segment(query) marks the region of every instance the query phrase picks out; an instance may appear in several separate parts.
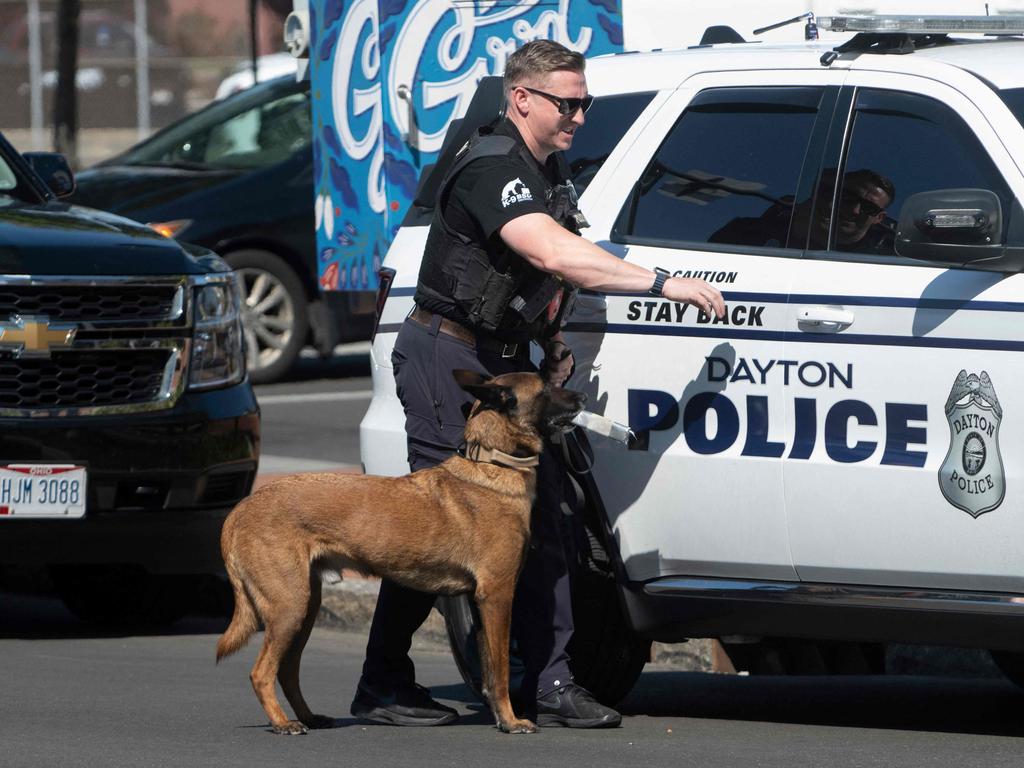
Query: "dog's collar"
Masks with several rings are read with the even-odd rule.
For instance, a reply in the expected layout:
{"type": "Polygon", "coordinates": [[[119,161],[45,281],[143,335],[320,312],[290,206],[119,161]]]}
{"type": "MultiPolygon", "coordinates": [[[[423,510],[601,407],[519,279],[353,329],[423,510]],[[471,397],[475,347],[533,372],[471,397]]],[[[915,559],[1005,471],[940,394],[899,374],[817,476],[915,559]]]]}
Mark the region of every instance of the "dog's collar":
{"type": "Polygon", "coordinates": [[[490,463],[517,469],[533,468],[539,465],[540,458],[538,454],[522,457],[515,456],[493,449],[485,448],[477,443],[470,443],[465,446],[464,455],[468,460],[490,463]]]}

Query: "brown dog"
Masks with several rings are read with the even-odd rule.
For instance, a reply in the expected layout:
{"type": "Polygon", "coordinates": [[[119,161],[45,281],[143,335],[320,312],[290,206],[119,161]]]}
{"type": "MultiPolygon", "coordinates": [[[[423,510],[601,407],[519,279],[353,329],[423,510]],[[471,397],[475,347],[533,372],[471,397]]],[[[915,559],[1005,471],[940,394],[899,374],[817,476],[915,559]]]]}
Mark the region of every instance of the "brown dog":
{"type": "Polygon", "coordinates": [[[535,497],[536,465],[545,435],[568,429],[587,396],[546,384],[536,373],[512,373],[488,379],[472,371],[454,371],[457,382],[477,399],[465,427],[466,458],[453,456],[440,465],[398,478],[331,474],[292,475],[261,488],[236,506],[225,522],[221,540],[223,558],[234,591],[235,607],[231,623],[217,643],[217,661],[241,648],[263,620],[265,639],[250,676],[255,692],[276,733],[295,734],[333,725],[333,719],[311,713],[298,686],[300,658],[317,616],[321,598],[321,571],[348,568],[387,578],[420,591],[448,594],[472,592],[481,615],[480,651],[487,697],[501,731],[519,733],[535,732],[534,722],[515,717],[509,699],[509,638],[513,592],[528,544],[530,512],[535,497]],[[275,694],[275,676],[299,721],[287,719],[275,694]]]}

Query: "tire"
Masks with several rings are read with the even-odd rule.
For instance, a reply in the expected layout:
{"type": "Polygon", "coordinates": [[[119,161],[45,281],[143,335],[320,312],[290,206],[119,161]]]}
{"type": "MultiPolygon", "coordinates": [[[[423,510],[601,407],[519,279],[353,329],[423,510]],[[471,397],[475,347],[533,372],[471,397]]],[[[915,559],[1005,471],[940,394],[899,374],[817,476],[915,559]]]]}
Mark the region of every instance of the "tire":
{"type": "Polygon", "coordinates": [[[185,615],[194,596],[195,581],[187,577],[159,576],[151,575],[139,566],[98,564],[50,566],[50,576],[57,594],[72,613],[84,621],[107,629],[156,629],[166,627],[185,615]]]}
{"type": "MultiPolygon", "coordinates": [[[[482,693],[482,676],[477,636],[482,625],[474,602],[469,594],[440,597],[439,607],[444,617],[446,629],[455,663],[462,679],[480,701],[484,701],[482,693]]],[[[513,639],[510,649],[510,674],[509,689],[514,702],[524,673],[523,663],[517,651],[513,639]]]]}
{"type": "Polygon", "coordinates": [[[226,254],[225,258],[239,276],[243,293],[243,325],[246,345],[247,367],[251,381],[256,384],[269,383],[280,379],[290,370],[306,342],[309,330],[308,302],[306,293],[298,276],[285,261],[273,253],[257,250],[241,250],[226,254]]]}
{"type": "Polygon", "coordinates": [[[624,614],[611,564],[605,551],[596,535],[586,527],[587,542],[581,550],[578,570],[573,583],[573,609],[575,630],[569,649],[575,680],[594,694],[597,699],[608,706],[613,706],[626,697],[635,684],[651,655],[651,641],[635,635],[624,614]]]}
{"type": "MultiPolygon", "coordinates": [[[[577,573],[573,580],[573,606],[575,629],[569,650],[575,682],[589,690],[604,705],[613,706],[626,696],[635,683],[650,655],[650,641],[637,638],[632,634],[622,613],[613,577],[591,562],[591,567],[577,573]]],[[[482,702],[481,673],[477,639],[480,624],[472,598],[467,594],[442,598],[441,607],[455,663],[465,683],[482,702]]],[[[509,688],[516,693],[523,674],[523,666],[513,643],[510,652],[511,671],[509,688]]]]}

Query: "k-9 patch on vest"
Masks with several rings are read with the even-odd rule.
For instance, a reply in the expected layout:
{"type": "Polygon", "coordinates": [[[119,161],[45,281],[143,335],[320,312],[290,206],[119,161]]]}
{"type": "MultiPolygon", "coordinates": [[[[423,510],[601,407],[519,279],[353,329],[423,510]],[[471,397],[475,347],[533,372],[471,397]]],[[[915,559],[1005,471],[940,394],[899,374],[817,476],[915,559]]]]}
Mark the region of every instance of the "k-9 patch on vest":
{"type": "Polygon", "coordinates": [[[989,375],[984,371],[979,375],[961,370],[954,383],[944,408],[950,430],[950,445],[949,450],[939,470],[939,482],[943,495],[951,504],[976,518],[998,507],[1005,497],[1005,475],[999,447],[999,429],[1003,413],[989,375]]]}

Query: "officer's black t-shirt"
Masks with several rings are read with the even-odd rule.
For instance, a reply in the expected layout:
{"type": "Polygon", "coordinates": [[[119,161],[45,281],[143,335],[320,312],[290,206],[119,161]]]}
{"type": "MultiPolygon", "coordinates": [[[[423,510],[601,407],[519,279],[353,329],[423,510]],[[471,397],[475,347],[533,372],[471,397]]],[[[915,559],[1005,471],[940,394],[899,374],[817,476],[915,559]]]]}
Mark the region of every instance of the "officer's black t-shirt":
{"type": "MultiPolygon", "coordinates": [[[[501,157],[486,157],[475,160],[460,172],[452,188],[444,214],[449,226],[472,239],[490,251],[499,245],[496,239],[501,228],[511,220],[530,213],[548,213],[545,203],[548,190],[558,182],[557,163],[553,154],[543,166],[531,158],[529,162],[523,158],[513,155],[501,157]]],[[[503,120],[494,130],[494,134],[510,136],[521,144],[522,139],[517,128],[509,120],[503,120]]]]}

